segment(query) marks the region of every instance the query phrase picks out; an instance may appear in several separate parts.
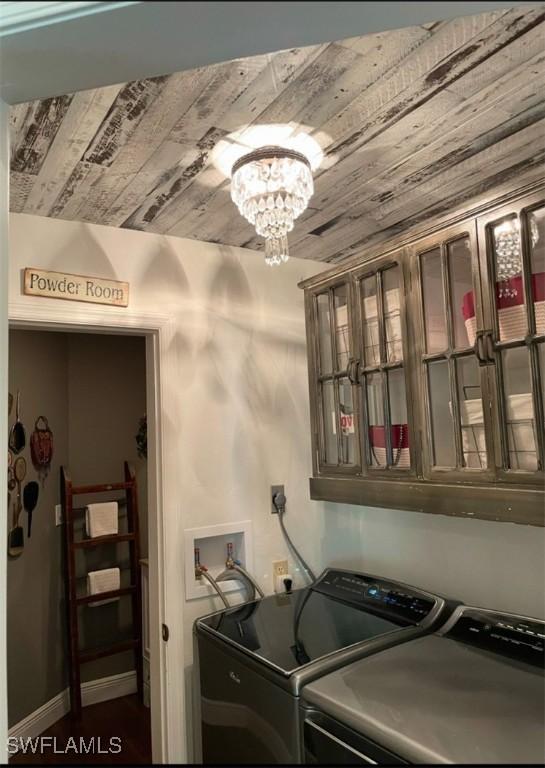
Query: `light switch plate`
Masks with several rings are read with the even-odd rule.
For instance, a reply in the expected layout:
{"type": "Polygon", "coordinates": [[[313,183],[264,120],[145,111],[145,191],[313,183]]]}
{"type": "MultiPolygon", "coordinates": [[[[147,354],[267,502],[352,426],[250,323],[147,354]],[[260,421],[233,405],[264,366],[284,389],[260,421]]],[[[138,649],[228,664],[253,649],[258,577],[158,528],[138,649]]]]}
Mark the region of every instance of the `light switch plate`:
{"type": "Polygon", "coordinates": [[[55,506],[55,524],[56,526],[60,526],[63,522],[62,517],[62,506],[59,504],[55,506]]]}

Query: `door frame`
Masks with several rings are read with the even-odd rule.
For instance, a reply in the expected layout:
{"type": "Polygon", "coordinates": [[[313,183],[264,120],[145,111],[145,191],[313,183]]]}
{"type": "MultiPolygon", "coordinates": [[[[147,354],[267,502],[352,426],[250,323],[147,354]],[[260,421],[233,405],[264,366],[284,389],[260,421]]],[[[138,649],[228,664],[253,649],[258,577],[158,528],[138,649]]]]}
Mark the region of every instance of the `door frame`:
{"type": "Polygon", "coordinates": [[[30,299],[23,302],[9,302],[9,328],[125,335],[143,335],[146,339],[146,388],[148,431],[148,521],[149,555],[150,687],[153,763],[187,763],[187,743],[184,686],[184,663],[183,600],[179,599],[183,577],[183,551],[178,551],[177,542],[181,541],[177,478],[179,470],[177,462],[176,424],[166,414],[176,414],[176,358],[172,351],[176,324],[171,316],[157,313],[125,312],[116,308],[67,303],[66,307],[53,305],[49,300],[30,299]],[[169,632],[168,643],[162,640],[162,624],[167,625],[169,632]]]}

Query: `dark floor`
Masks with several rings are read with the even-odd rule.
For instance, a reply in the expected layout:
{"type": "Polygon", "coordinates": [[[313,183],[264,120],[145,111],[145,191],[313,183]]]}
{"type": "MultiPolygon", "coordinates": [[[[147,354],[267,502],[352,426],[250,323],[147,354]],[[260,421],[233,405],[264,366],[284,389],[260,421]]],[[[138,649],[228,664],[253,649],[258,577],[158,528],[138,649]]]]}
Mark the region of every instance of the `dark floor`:
{"type": "Polygon", "coordinates": [[[10,764],[32,764],[36,765],[53,764],[89,765],[98,764],[152,764],[150,710],[143,705],[135,694],[90,706],[84,707],[82,719],[77,725],[72,722],[70,715],[64,717],[43,733],[42,737],[52,737],[57,740],[44,748],[41,753],[33,754],[19,752],[10,759],[10,764]],[[107,751],[111,748],[117,751],[120,745],[121,749],[116,753],[107,751]],[[89,750],[88,754],[82,753],[82,748],[89,750]],[[66,750],[66,755],[58,752],[66,750]]]}

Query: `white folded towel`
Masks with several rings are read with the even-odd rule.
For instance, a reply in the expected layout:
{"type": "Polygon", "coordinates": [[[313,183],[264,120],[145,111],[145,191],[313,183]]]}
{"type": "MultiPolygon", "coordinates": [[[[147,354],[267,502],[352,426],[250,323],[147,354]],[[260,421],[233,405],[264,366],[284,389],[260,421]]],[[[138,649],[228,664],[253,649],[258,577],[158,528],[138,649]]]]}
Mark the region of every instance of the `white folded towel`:
{"type": "Polygon", "coordinates": [[[92,538],[100,536],[118,534],[118,502],[107,502],[91,504],[86,507],[85,519],[86,525],[86,535],[92,538]]]}
{"type": "MultiPolygon", "coordinates": [[[[120,569],[116,567],[96,571],[92,571],[87,574],[87,591],[89,595],[94,595],[115,590],[120,588],[120,569]]],[[[118,596],[110,599],[89,603],[90,607],[98,606],[119,600],[118,596]]]]}

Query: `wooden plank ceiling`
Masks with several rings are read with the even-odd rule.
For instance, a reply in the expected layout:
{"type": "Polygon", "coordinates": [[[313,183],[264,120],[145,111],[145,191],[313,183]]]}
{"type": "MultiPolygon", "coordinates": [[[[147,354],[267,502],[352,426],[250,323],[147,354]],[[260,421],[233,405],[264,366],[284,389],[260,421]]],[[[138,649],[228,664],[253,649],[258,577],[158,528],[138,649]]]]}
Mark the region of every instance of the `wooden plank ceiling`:
{"type": "Polygon", "coordinates": [[[500,11],[321,45],[237,60],[210,67],[18,105],[12,109],[11,211],[155,232],[251,248],[263,247],[248,223],[239,216],[229,197],[229,182],[211,160],[215,143],[234,130],[253,124],[289,123],[311,131],[324,150],[324,161],[315,175],[315,194],[290,238],[292,256],[336,262],[425,219],[508,183],[518,186],[536,180],[542,172],[545,149],[545,6],[500,11]]]}

